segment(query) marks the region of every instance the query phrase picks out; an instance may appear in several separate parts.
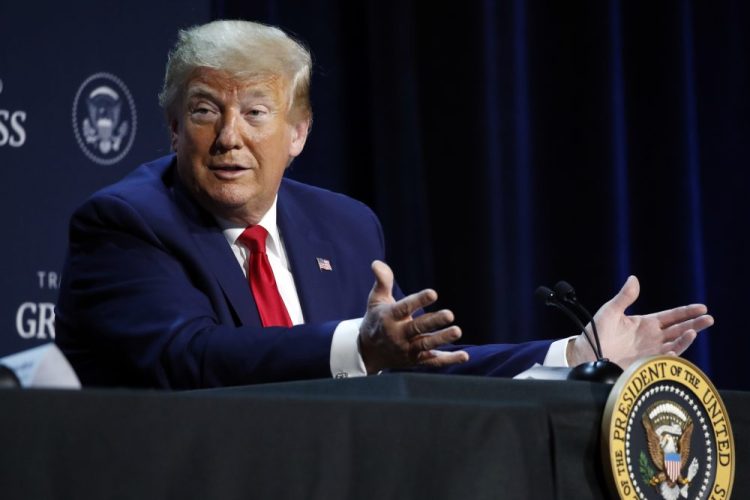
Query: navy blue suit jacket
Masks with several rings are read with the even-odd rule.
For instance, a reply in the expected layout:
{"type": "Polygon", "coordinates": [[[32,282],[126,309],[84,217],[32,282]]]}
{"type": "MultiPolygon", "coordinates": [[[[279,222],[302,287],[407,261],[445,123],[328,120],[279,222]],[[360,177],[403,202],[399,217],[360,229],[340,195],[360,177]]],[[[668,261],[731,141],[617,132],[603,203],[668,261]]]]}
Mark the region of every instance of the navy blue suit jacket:
{"type": "MultiPolygon", "coordinates": [[[[379,220],[367,206],[343,195],[284,179],[278,195],[277,221],[289,259],[306,324],[288,328],[263,328],[245,277],[214,218],[189,197],[175,171],[173,155],[143,165],[118,183],[96,193],[75,212],[70,223],[69,246],[56,313],[56,340],[85,385],[107,385],[176,388],[208,387],[313,378],[330,377],[330,347],[333,330],[341,320],[363,316],[374,278],[369,265],[375,259],[384,260],[384,242],[379,220]],[[320,270],[317,258],[330,260],[332,271],[320,270]]],[[[510,376],[543,359],[550,341],[470,347],[471,362],[441,371],[510,376]]]]}

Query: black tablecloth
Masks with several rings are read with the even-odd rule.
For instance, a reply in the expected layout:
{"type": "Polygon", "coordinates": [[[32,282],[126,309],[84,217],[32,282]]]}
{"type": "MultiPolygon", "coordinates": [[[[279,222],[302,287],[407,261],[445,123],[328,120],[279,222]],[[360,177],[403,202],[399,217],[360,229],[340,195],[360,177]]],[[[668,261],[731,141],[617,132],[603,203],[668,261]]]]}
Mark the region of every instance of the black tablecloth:
{"type": "MultiPolygon", "coordinates": [[[[417,498],[446,499],[523,498],[596,499],[608,497],[599,442],[600,424],[609,386],[580,382],[516,381],[470,377],[402,374],[343,380],[324,380],[175,393],[152,391],[102,390],[66,391],[30,390],[0,390],[0,499],[128,499],[157,498],[246,499],[250,498],[299,499],[377,499],[417,498]]],[[[746,498],[750,493],[750,478],[741,472],[750,466],[750,393],[722,392],[732,422],[738,451],[734,498],[746,498]]]]}

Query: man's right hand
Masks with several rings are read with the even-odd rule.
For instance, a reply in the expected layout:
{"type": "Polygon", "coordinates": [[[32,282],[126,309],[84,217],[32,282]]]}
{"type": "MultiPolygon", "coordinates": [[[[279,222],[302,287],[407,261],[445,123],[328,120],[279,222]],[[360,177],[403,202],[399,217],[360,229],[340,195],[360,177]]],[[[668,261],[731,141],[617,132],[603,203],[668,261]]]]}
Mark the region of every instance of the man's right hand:
{"type": "Polygon", "coordinates": [[[470,358],[465,351],[448,352],[434,350],[439,346],[454,342],[461,337],[460,327],[451,324],[455,318],[450,310],[431,311],[412,319],[412,313],[437,301],[437,294],[434,290],[426,289],[397,301],[393,298],[392,291],[394,279],[392,270],[385,263],[376,260],[371,264],[376,280],[368,298],[367,311],[361,325],[359,335],[360,351],[369,375],[390,368],[404,368],[419,365],[438,367],[465,362],[470,358]]]}

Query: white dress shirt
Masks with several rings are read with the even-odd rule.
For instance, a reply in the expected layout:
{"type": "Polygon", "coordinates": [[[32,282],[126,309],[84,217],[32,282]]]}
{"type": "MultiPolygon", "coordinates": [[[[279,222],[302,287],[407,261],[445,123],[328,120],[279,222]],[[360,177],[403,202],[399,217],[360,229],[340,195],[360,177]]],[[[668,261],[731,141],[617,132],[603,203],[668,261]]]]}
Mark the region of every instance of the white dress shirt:
{"type": "MultiPolygon", "coordinates": [[[[304,324],[304,319],[296,287],[282,239],[276,221],[277,217],[277,197],[268,212],[264,215],[258,224],[267,230],[266,250],[279,292],[288,312],[293,325],[304,324]]],[[[343,378],[368,375],[359,350],[358,337],[362,317],[343,321],[336,327],[332,340],[330,359],[330,367],[333,378],[343,378]]],[[[224,219],[215,217],[243,272],[247,277],[249,250],[237,240],[246,228],[232,223],[224,219]]],[[[572,337],[552,342],[544,361],[544,366],[568,366],[566,358],[566,349],[568,342],[576,337],[572,337]]]]}

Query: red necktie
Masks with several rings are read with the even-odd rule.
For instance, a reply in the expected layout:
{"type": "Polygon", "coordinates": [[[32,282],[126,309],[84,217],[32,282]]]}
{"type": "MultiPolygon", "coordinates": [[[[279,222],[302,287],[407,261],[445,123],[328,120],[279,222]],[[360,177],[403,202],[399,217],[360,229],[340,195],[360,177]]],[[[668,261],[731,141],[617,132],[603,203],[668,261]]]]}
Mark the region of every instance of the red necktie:
{"type": "Polygon", "coordinates": [[[250,250],[248,262],[248,278],[263,326],[292,326],[291,320],[278,290],[266,251],[266,239],[269,233],[261,226],[257,225],[247,228],[237,239],[250,250]]]}

